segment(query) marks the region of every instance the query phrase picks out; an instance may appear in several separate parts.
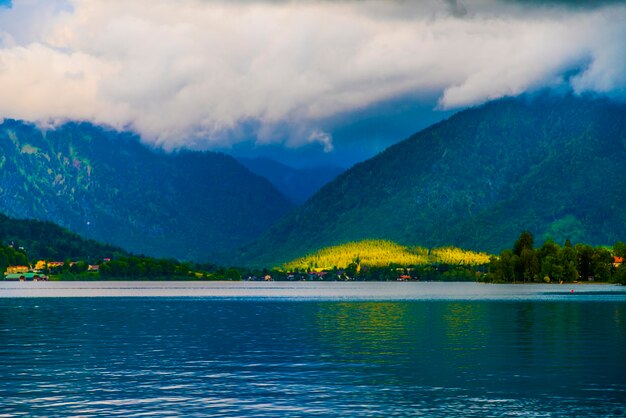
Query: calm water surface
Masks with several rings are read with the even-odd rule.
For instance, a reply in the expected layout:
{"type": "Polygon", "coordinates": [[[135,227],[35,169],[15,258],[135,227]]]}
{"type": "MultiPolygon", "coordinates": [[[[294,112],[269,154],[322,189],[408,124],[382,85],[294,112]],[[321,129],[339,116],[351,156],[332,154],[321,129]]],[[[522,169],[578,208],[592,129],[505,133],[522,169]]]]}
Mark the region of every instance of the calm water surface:
{"type": "Polygon", "coordinates": [[[557,286],[491,286],[467,284],[354,283],[313,287],[309,284],[231,284],[67,283],[0,283],[0,341],[0,416],[314,416],[338,416],[626,416],[626,295],[623,288],[604,286],[561,287],[557,286]],[[75,297],[87,294],[111,297],[75,297]]]}

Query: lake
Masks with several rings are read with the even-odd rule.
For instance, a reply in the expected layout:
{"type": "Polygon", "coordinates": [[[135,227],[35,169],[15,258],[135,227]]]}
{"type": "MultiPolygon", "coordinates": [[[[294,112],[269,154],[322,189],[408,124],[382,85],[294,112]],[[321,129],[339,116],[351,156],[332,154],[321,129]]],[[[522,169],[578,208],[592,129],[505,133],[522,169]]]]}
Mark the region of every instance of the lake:
{"type": "Polygon", "coordinates": [[[617,285],[489,285],[469,283],[398,283],[78,282],[0,283],[0,416],[351,416],[626,416],[626,289],[617,285]]]}

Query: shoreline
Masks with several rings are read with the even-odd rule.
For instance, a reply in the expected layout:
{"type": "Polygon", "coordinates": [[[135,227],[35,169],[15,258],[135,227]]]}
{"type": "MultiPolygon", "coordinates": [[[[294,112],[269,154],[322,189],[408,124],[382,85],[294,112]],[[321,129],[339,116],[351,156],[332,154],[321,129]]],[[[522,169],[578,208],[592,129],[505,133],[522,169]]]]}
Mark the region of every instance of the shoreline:
{"type": "Polygon", "coordinates": [[[582,283],[562,285],[533,283],[521,284],[498,284],[467,282],[271,282],[225,281],[98,281],[7,282],[0,282],[0,298],[40,298],[61,297],[68,298],[101,297],[193,298],[226,299],[310,300],[377,301],[414,301],[457,300],[462,301],[485,300],[587,300],[593,299],[626,301],[626,287],[617,284],[595,283],[582,283]]]}
{"type": "Polygon", "coordinates": [[[452,280],[448,281],[440,280],[325,280],[271,280],[267,281],[259,280],[215,280],[180,278],[162,279],[130,280],[125,278],[115,279],[78,280],[53,278],[46,280],[27,280],[23,281],[15,280],[0,280],[0,288],[3,283],[122,283],[202,283],[206,284],[211,283],[310,283],[351,283],[355,284],[362,283],[470,283],[490,285],[518,285],[541,286],[570,286],[589,285],[624,286],[620,283],[587,281],[565,282],[561,283],[553,282],[548,283],[544,282],[497,282],[452,280]]]}

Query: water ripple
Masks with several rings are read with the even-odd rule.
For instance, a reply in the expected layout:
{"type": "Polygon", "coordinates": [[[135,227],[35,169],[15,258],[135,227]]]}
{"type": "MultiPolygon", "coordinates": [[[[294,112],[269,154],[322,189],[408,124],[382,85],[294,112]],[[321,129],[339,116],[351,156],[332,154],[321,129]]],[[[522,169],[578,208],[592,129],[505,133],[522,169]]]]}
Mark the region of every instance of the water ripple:
{"type": "Polygon", "coordinates": [[[562,303],[558,301],[428,301],[294,302],[148,298],[104,298],[8,299],[0,299],[0,417],[35,416],[352,416],[610,416],[626,415],[626,301],[562,303]]]}

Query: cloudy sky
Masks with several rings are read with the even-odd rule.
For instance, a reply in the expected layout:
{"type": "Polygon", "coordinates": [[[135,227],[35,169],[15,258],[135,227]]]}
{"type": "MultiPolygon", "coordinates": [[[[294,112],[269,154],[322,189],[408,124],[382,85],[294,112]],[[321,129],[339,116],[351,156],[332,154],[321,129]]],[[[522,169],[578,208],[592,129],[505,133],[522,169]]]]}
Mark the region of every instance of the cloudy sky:
{"type": "Polygon", "coordinates": [[[169,148],[231,149],[233,153],[250,154],[268,152],[283,156],[304,155],[351,163],[374,153],[454,111],[496,98],[549,88],[570,89],[577,93],[591,92],[618,98],[626,98],[626,3],[617,1],[515,1],[511,0],[441,1],[346,0],[342,1],[198,0],[0,0],[0,117],[26,119],[49,127],[67,120],[84,120],[138,132],[146,142],[169,148]]]}

